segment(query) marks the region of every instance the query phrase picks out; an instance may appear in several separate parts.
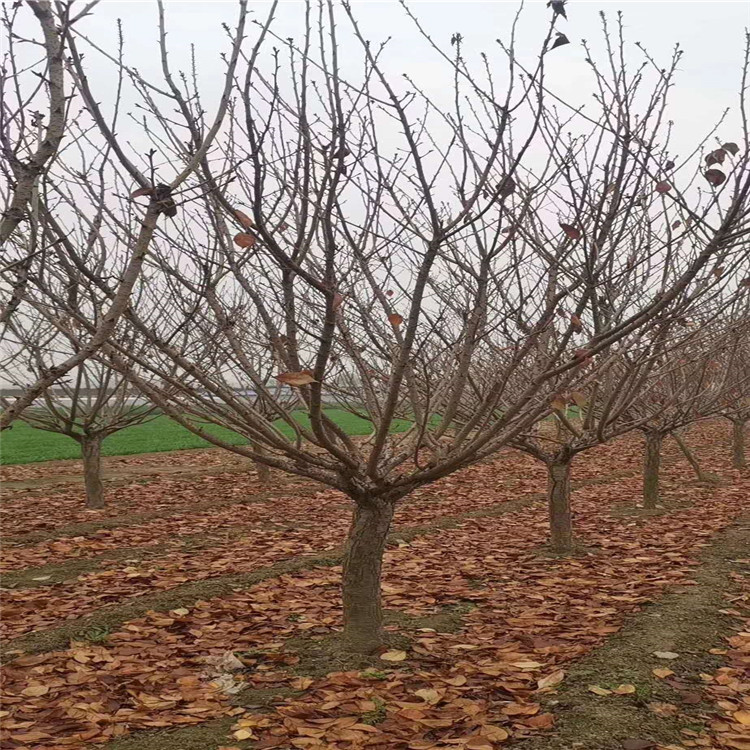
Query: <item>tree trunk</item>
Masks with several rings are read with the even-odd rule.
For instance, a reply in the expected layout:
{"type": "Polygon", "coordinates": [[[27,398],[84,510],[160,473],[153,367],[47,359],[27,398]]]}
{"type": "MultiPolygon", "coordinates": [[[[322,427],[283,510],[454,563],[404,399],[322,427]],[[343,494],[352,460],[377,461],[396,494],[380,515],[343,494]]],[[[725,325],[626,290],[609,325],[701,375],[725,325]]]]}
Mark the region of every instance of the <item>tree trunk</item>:
{"type": "Polygon", "coordinates": [[[643,495],[644,507],[648,509],[655,509],[659,500],[660,465],[661,459],[661,451],[663,436],[661,433],[653,432],[647,432],[644,459],[643,482],[643,495]]]}
{"type": "MultiPolygon", "coordinates": [[[[257,474],[259,483],[266,484],[270,481],[270,467],[258,461],[253,460],[253,464],[257,474]]],[[[264,453],[262,446],[256,443],[251,443],[250,446],[255,454],[262,456],[264,453]]]]}
{"type": "Polygon", "coordinates": [[[736,419],[732,421],[732,447],[733,467],[737,469],[745,468],[747,464],[745,454],[745,420],[736,419]]]}
{"type": "Polygon", "coordinates": [[[548,477],[547,495],[549,508],[550,530],[550,542],[552,549],[558,552],[568,552],[572,550],[573,536],[570,500],[570,476],[571,458],[566,460],[557,460],[547,465],[548,477]]]}
{"type": "Polygon", "coordinates": [[[254,465],[258,478],[259,483],[264,485],[270,483],[271,472],[269,467],[265,464],[255,461],[254,465]]]}
{"type": "Polygon", "coordinates": [[[391,501],[376,500],[368,503],[357,503],[349,533],[343,566],[342,586],[344,621],[344,642],[349,650],[360,653],[371,653],[382,644],[382,613],[380,588],[382,561],[387,536],[394,511],[394,505],[391,501]]]}
{"type": "Polygon", "coordinates": [[[83,460],[84,478],[86,494],[86,507],[94,509],[100,509],[105,507],[104,496],[104,490],[101,475],[100,455],[102,438],[96,435],[95,437],[83,437],[80,441],[83,460]]]}
{"type": "Polygon", "coordinates": [[[700,482],[711,482],[712,478],[704,472],[697,459],[687,444],[677,432],[671,433],[673,438],[677,443],[686,458],[695,472],[696,476],[700,482]]]}

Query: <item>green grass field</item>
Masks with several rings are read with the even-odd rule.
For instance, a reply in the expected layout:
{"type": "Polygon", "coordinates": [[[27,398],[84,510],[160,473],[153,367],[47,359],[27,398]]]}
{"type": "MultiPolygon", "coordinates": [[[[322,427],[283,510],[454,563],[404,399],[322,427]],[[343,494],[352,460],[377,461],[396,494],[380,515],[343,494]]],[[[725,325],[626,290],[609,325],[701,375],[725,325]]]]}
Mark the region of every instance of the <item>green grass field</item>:
{"type": "MultiPolygon", "coordinates": [[[[102,455],[123,455],[211,447],[210,443],[198,437],[167,417],[161,415],[148,423],[127,428],[110,436],[102,444],[102,455]]],[[[79,444],[67,436],[33,428],[17,420],[12,428],[0,433],[0,464],[6,465],[30,463],[50,460],[80,458],[79,444]]],[[[371,423],[344,411],[332,409],[326,413],[350,435],[365,435],[371,431],[371,423]]],[[[206,429],[217,436],[232,444],[242,444],[248,442],[238,434],[210,424],[206,429]]],[[[309,425],[309,420],[305,412],[296,412],[295,417],[302,424],[309,425]]],[[[288,435],[293,434],[288,425],[279,423],[280,429],[288,435]]],[[[406,422],[396,424],[396,429],[404,429],[406,422]]]]}

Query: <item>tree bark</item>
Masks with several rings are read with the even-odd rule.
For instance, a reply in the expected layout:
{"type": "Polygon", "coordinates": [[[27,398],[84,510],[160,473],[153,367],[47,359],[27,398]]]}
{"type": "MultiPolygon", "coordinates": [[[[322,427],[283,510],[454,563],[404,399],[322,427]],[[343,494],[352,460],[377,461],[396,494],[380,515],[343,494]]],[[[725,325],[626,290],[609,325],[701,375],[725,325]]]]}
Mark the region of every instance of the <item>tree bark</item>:
{"type": "MultiPolygon", "coordinates": [[[[265,464],[255,460],[253,460],[253,464],[258,477],[259,484],[267,484],[270,480],[271,474],[270,467],[265,464]]],[[[250,443],[254,453],[263,455],[263,447],[256,443],[250,443]]]]}
{"type": "Polygon", "coordinates": [[[661,451],[663,439],[663,434],[656,432],[647,432],[644,456],[643,483],[643,495],[644,507],[648,509],[655,509],[660,498],[659,494],[661,451]]]}
{"type": "Polygon", "coordinates": [[[101,467],[100,458],[102,437],[83,437],[80,441],[83,460],[84,477],[86,496],[86,507],[93,509],[100,509],[105,507],[103,483],[101,477],[101,467]]]}
{"type": "Polygon", "coordinates": [[[677,443],[686,458],[695,472],[696,476],[700,482],[712,482],[712,477],[704,472],[699,462],[687,444],[677,432],[671,433],[673,438],[677,443]]]}
{"type": "Polygon", "coordinates": [[[552,549],[558,552],[570,552],[573,544],[573,534],[570,501],[570,476],[571,458],[547,463],[548,479],[547,491],[550,525],[550,542],[552,549]]]}
{"type": "Polygon", "coordinates": [[[738,419],[732,419],[732,450],[733,468],[740,469],[747,467],[747,463],[745,455],[745,426],[746,420],[738,419]]]}
{"type": "Polygon", "coordinates": [[[365,654],[374,652],[382,643],[381,573],[383,556],[387,536],[395,507],[391,501],[376,500],[371,502],[357,502],[348,538],[343,567],[342,588],[344,620],[344,641],[347,648],[352,651],[365,654]]]}

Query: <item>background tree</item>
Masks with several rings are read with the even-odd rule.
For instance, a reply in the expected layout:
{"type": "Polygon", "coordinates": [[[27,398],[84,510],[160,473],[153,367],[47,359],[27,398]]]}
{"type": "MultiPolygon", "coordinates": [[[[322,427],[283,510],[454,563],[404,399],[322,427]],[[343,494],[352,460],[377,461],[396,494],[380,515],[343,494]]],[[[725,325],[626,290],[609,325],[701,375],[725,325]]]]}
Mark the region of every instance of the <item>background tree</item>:
{"type": "MultiPolygon", "coordinates": [[[[127,307],[157,229],[158,217],[174,218],[178,210],[173,192],[194,175],[224,123],[244,34],[247,15],[246,0],[240,0],[238,23],[231,36],[231,51],[226,60],[226,74],[214,115],[204,132],[199,149],[183,149],[168,166],[178,174],[165,183],[158,178],[154,150],[129,156],[125,152],[125,140],[118,135],[123,97],[127,82],[143,114],[149,136],[174,141],[181,136],[162,114],[154,97],[159,87],[140,88],[139,76],[120,65],[115,97],[106,97],[111,105],[105,109],[91,89],[79,44],[88,44],[67,21],[57,31],[54,59],[62,54],[61,39],[65,42],[75,92],[68,105],[66,136],[65,155],[43,170],[41,165],[25,171],[33,175],[36,197],[29,227],[20,240],[10,245],[15,254],[4,268],[1,280],[7,289],[13,310],[22,303],[26,286],[45,273],[50,263],[56,261],[58,274],[72,285],[79,284],[83,269],[69,265],[95,250],[100,253],[99,264],[88,271],[98,274],[108,306],[97,319],[88,321],[86,340],[79,340],[74,353],[54,366],[5,407],[0,417],[0,429],[5,429],[51,385],[75,369],[100,350],[114,332],[118,322],[127,307]],[[50,236],[64,237],[66,222],[79,211],[81,204],[90,206],[88,235],[80,240],[82,251],[66,254],[56,253],[50,245],[50,236]],[[104,218],[112,192],[122,206],[136,184],[134,195],[149,199],[145,214],[133,203],[125,214],[127,223],[110,222],[111,234],[103,234],[104,218]],[[95,127],[82,123],[91,118],[95,127]]],[[[120,35],[120,45],[112,60],[122,60],[124,43],[120,35]]],[[[58,103],[62,90],[55,84],[54,101],[58,103]]],[[[50,3],[33,3],[42,12],[50,3]]],[[[45,15],[45,25],[53,22],[45,15]]],[[[13,195],[20,195],[17,185],[13,195]]],[[[60,152],[60,143],[54,146],[60,152]]]]}
{"type": "MultiPolygon", "coordinates": [[[[47,388],[39,399],[21,415],[20,419],[32,427],[67,436],[79,443],[81,450],[87,508],[103,508],[105,504],[100,458],[102,442],[117,431],[148,421],[155,416],[155,409],[142,399],[124,377],[102,363],[89,358],[63,378],[58,379],[53,387],[47,388]]],[[[19,315],[10,324],[14,339],[11,343],[24,353],[15,363],[13,370],[6,371],[14,387],[24,389],[30,372],[35,380],[44,377],[57,362],[74,354],[80,339],[75,330],[69,328],[70,334],[65,336],[63,325],[53,326],[42,318],[31,323],[26,314],[22,325],[19,315]]],[[[125,341],[127,333],[117,331],[117,337],[125,341]]],[[[76,326],[71,319],[67,326],[76,326]]]]}

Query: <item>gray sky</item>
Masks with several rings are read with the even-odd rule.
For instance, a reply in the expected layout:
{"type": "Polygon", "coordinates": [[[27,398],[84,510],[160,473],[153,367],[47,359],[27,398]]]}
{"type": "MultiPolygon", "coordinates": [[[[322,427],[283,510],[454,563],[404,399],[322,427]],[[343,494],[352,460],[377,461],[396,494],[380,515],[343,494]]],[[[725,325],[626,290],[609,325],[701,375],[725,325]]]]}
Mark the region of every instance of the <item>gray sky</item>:
{"type": "MultiPolygon", "coordinates": [[[[674,44],[679,43],[685,51],[670,113],[676,124],[675,146],[686,148],[701,135],[727,106],[736,110],[745,30],[750,24],[749,0],[618,0],[568,0],[568,21],[560,20],[558,27],[568,35],[572,44],[555,51],[554,65],[550,65],[548,83],[560,94],[582,104],[591,93],[591,76],[580,41],[588,40],[595,54],[602,49],[600,11],[604,11],[613,23],[618,11],[623,11],[627,40],[642,43],[659,63],[667,64],[674,44]]],[[[510,25],[519,6],[517,0],[455,0],[443,2],[421,1],[409,3],[436,41],[448,48],[451,35],[459,31],[465,38],[465,57],[470,59],[485,51],[501,65],[495,38],[508,36],[510,25]]],[[[167,2],[170,53],[175,66],[186,63],[190,41],[196,45],[203,90],[211,91],[212,82],[219,82],[223,66],[218,53],[229,48],[221,23],[232,24],[236,16],[236,2],[175,0],[167,2]]],[[[427,49],[395,0],[354,0],[352,4],[368,38],[377,43],[391,36],[387,60],[393,74],[407,73],[432,93],[440,91],[445,67],[437,64],[435,53],[427,49]]],[[[152,70],[158,78],[157,34],[155,4],[152,0],[105,0],[79,28],[110,51],[114,48],[116,18],[123,18],[128,60],[146,74],[152,70]]],[[[531,62],[541,43],[550,14],[545,0],[527,0],[519,29],[518,48],[521,58],[531,62]]],[[[274,29],[281,37],[300,37],[303,3],[287,0],[281,4],[274,29]]],[[[105,64],[88,72],[98,91],[106,91],[112,72],[105,64]]],[[[270,4],[250,1],[258,19],[263,19],[270,4]]],[[[718,136],[726,140],[738,139],[729,126],[718,136]]],[[[641,59],[634,50],[631,60],[641,59]]],[[[249,39],[255,35],[251,26],[249,39]]],[[[344,39],[344,53],[349,49],[344,39]]]]}

